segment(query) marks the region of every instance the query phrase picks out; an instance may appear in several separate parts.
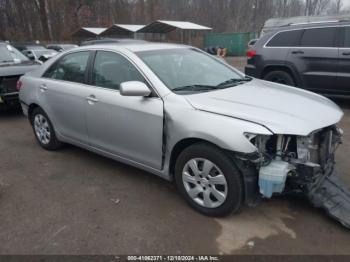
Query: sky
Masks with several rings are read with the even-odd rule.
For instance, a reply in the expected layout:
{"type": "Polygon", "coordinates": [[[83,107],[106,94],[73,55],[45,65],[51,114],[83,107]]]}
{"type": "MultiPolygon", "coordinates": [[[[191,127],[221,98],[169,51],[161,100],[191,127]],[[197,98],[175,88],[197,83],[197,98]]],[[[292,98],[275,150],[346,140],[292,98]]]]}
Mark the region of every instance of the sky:
{"type": "Polygon", "coordinates": [[[350,0],[344,0],[343,3],[344,7],[350,7],[350,0]]]}

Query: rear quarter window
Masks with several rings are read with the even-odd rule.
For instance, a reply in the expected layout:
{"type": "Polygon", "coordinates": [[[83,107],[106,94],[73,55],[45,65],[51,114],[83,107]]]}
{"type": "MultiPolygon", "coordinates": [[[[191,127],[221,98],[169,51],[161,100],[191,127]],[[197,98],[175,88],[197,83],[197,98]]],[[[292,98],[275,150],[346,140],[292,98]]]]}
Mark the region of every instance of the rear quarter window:
{"type": "Polygon", "coordinates": [[[307,29],[305,30],[301,39],[300,46],[305,47],[334,47],[335,45],[338,27],[330,27],[328,28],[319,28],[307,29]]]}
{"type": "Polygon", "coordinates": [[[350,27],[345,27],[344,32],[344,36],[343,47],[350,48],[350,27]]]}

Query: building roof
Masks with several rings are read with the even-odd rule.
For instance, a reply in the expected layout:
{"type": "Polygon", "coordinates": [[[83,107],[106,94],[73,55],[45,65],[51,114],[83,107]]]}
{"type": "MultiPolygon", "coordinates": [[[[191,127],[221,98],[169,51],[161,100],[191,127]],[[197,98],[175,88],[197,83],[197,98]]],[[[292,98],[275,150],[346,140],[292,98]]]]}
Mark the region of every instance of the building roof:
{"type": "Polygon", "coordinates": [[[131,32],[136,32],[138,31],[146,25],[129,24],[117,24],[113,25],[113,26],[122,28],[131,32]]]}
{"type": "Polygon", "coordinates": [[[145,25],[126,24],[114,24],[101,33],[102,36],[113,35],[123,35],[135,33],[139,30],[145,26],[145,25]]]}
{"type": "Polygon", "coordinates": [[[138,32],[143,33],[168,33],[172,31],[177,29],[186,30],[212,30],[212,28],[204,26],[190,22],[184,21],[174,21],[158,20],[148,25],[147,25],[139,30],[138,32]]]}
{"type": "Polygon", "coordinates": [[[94,37],[99,35],[107,29],[107,28],[89,27],[82,27],[77,31],[72,34],[73,37],[94,37]]]}

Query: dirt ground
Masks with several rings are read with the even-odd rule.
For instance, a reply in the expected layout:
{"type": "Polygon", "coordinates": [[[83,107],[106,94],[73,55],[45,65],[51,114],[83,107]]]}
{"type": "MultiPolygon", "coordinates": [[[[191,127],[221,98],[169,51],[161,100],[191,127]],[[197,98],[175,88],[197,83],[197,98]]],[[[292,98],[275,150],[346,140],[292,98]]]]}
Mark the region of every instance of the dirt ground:
{"type": "MultiPolygon", "coordinates": [[[[197,213],[185,204],[172,184],[142,171],[99,156],[72,146],[67,146],[60,152],[48,152],[41,149],[36,142],[28,122],[20,113],[0,113],[0,254],[350,254],[350,232],[325,215],[323,211],[315,209],[302,199],[288,198],[282,197],[263,202],[255,208],[244,207],[240,214],[221,219],[209,218],[197,213]]],[[[338,168],[345,183],[350,187],[350,162],[347,158],[350,154],[350,100],[335,100],[345,112],[345,116],[340,125],[345,131],[344,143],[337,152],[338,168]]],[[[240,67],[244,66],[244,58],[231,60],[240,67]]]]}

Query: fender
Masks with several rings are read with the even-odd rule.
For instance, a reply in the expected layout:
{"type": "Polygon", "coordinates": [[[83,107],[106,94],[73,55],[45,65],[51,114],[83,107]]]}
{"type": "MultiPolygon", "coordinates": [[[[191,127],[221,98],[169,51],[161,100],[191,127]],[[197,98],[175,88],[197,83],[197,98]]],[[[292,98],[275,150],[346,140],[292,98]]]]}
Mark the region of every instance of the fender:
{"type": "Polygon", "coordinates": [[[261,72],[262,72],[260,77],[263,78],[267,71],[271,71],[268,69],[275,68],[283,68],[288,70],[292,75],[292,76],[296,82],[297,86],[297,87],[302,88],[304,87],[304,83],[298,72],[297,68],[294,65],[294,64],[288,61],[269,61],[265,66],[261,72]]]}

